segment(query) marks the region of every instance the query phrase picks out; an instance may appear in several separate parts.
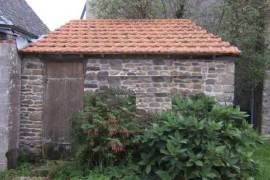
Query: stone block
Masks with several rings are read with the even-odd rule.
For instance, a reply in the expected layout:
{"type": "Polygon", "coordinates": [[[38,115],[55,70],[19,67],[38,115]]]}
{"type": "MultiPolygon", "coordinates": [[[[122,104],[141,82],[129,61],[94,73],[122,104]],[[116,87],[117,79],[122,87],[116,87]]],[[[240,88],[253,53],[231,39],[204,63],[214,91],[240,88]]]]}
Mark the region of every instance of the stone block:
{"type": "Polygon", "coordinates": [[[32,61],[28,61],[26,64],[25,68],[28,69],[42,69],[43,67],[43,65],[41,63],[32,61]]]}
{"type": "Polygon", "coordinates": [[[97,77],[98,81],[104,81],[108,79],[109,73],[106,71],[101,71],[97,73],[97,77]]]}
{"type": "Polygon", "coordinates": [[[206,82],[206,84],[213,85],[217,82],[216,81],[215,79],[207,79],[206,82]]]}
{"type": "Polygon", "coordinates": [[[86,70],[89,71],[99,71],[100,69],[100,67],[98,66],[90,66],[89,68],[88,66],[86,70]]]}
{"type": "Polygon", "coordinates": [[[122,61],[120,60],[110,60],[110,63],[111,69],[116,70],[122,70],[122,61]]]}

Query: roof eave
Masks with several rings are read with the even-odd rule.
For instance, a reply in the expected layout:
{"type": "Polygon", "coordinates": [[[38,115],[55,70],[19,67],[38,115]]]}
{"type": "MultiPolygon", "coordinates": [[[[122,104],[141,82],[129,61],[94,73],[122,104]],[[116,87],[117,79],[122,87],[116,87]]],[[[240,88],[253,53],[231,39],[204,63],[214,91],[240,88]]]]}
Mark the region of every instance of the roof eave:
{"type": "Polygon", "coordinates": [[[29,37],[30,38],[34,39],[38,39],[39,36],[29,32],[18,26],[13,25],[1,24],[0,23],[0,28],[2,28],[8,30],[17,32],[29,37]]]}
{"type": "Polygon", "coordinates": [[[81,55],[88,56],[92,56],[115,55],[155,55],[174,56],[188,56],[190,57],[195,56],[193,57],[202,56],[207,56],[218,57],[222,56],[227,57],[238,57],[240,56],[240,52],[238,53],[176,53],[178,52],[172,53],[161,53],[163,52],[158,53],[140,52],[122,52],[124,53],[114,52],[116,53],[110,52],[111,53],[106,52],[94,53],[96,52],[90,53],[92,52],[78,52],[74,53],[70,52],[50,52],[46,51],[42,52],[36,51],[32,51],[30,52],[23,49],[19,51],[20,54],[27,55],[76,55],[83,56],[81,55]]]}

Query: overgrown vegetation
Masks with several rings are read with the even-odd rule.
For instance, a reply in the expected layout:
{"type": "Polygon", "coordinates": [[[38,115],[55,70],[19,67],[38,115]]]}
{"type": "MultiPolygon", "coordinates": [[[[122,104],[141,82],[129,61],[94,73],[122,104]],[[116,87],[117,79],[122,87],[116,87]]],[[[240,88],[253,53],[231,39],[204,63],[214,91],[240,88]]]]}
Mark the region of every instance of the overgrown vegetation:
{"type": "MultiPolygon", "coordinates": [[[[225,107],[217,104],[213,99],[202,94],[197,94],[185,99],[178,96],[174,97],[172,111],[162,113],[156,117],[148,128],[138,121],[134,105],[135,101],[132,102],[129,95],[125,95],[115,94],[113,91],[105,96],[101,95],[91,94],[86,97],[85,107],[76,120],[75,129],[79,138],[78,151],[82,166],[96,170],[97,167],[107,168],[111,166],[125,166],[132,167],[132,175],[141,179],[217,179],[246,179],[255,175],[257,170],[256,164],[251,157],[260,139],[257,134],[245,120],[245,114],[232,107],[225,107]]],[[[125,177],[124,173],[120,173],[121,179],[125,177]]]]}
{"type": "MultiPolygon", "coordinates": [[[[156,180],[161,179],[172,180],[181,179],[185,180],[200,179],[248,179],[254,177],[258,172],[258,167],[252,157],[257,145],[260,141],[259,136],[245,120],[245,114],[241,112],[237,108],[222,106],[218,104],[211,98],[203,94],[197,94],[186,99],[176,96],[173,99],[173,106],[172,110],[155,115],[137,114],[135,107],[135,100],[133,94],[114,91],[109,91],[104,94],[96,93],[91,93],[86,95],[84,108],[74,119],[73,123],[75,156],[70,158],[75,160],[70,162],[52,161],[44,161],[40,167],[34,171],[30,169],[34,165],[29,166],[28,171],[23,169],[22,175],[29,175],[48,176],[52,179],[84,179],[107,180],[128,180],[133,179],[144,180],[156,180]]],[[[18,175],[10,171],[0,177],[8,177],[18,175]]]]}
{"type": "MultiPolygon", "coordinates": [[[[42,164],[29,165],[31,164],[25,163],[21,164],[16,170],[11,170],[1,173],[0,174],[0,179],[7,180],[12,179],[15,177],[25,176],[29,177],[30,176],[34,177],[41,176],[48,176],[52,179],[62,180],[63,179],[72,179],[76,180],[78,179],[85,180],[83,179],[94,180],[103,180],[120,179],[124,179],[123,176],[130,180],[130,179],[134,180],[138,179],[138,167],[135,165],[118,166],[105,168],[97,168],[93,170],[86,170],[79,165],[74,162],[73,163],[69,162],[60,162],[51,161],[47,162],[43,162],[42,164]],[[41,170],[39,169],[43,169],[43,173],[37,173],[41,170]],[[39,171],[35,170],[38,169],[39,171]]],[[[270,166],[270,144],[268,140],[265,143],[259,146],[253,157],[259,164],[259,173],[256,175],[255,180],[270,180],[270,174],[269,170],[270,166]]]]}
{"type": "Polygon", "coordinates": [[[90,93],[86,94],[83,110],[76,117],[73,122],[73,131],[75,147],[78,157],[84,165],[90,168],[97,166],[111,166],[119,163],[127,159],[132,151],[135,147],[134,137],[143,129],[145,121],[139,120],[139,115],[136,114],[135,95],[131,92],[108,90],[102,94],[90,93]]]}
{"type": "Polygon", "coordinates": [[[232,179],[246,179],[250,178],[255,174],[257,169],[255,163],[251,157],[258,142],[259,138],[250,125],[245,120],[245,114],[234,108],[217,105],[214,100],[202,94],[197,94],[186,100],[176,96],[173,101],[173,111],[169,112],[163,113],[157,122],[153,123],[152,127],[146,130],[142,137],[141,154],[142,158],[140,162],[148,179],[232,179]]]}

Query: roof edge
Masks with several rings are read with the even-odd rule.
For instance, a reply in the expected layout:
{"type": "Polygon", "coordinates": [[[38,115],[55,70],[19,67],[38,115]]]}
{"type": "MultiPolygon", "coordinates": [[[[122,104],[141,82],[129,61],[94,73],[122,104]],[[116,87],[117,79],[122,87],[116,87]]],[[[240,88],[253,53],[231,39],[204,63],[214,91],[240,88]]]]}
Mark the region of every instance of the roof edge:
{"type": "Polygon", "coordinates": [[[18,26],[14,25],[12,25],[0,24],[0,28],[5,28],[9,30],[15,31],[22,34],[34,39],[38,39],[39,36],[35,34],[29,32],[18,26]]]}
{"type": "Polygon", "coordinates": [[[225,53],[218,53],[214,54],[208,53],[167,53],[135,53],[137,52],[131,53],[81,53],[57,52],[53,53],[49,52],[32,52],[24,51],[24,49],[20,49],[22,50],[19,50],[19,53],[23,55],[31,55],[36,56],[34,55],[41,56],[46,56],[48,55],[57,56],[99,56],[103,57],[104,56],[169,56],[167,57],[174,56],[193,57],[236,57],[236,58],[240,56],[240,52],[239,54],[225,53]]]}

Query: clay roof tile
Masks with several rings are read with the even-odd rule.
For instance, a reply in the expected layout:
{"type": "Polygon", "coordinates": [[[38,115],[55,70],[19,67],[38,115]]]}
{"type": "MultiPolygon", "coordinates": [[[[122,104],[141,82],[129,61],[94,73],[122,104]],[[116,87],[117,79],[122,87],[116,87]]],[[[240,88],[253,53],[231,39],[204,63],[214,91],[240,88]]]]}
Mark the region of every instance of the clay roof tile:
{"type": "Polygon", "coordinates": [[[238,48],[233,46],[229,43],[224,41],[220,38],[208,32],[195,24],[191,20],[185,19],[170,19],[148,20],[104,20],[73,20],[65,25],[50,33],[44,38],[31,44],[27,47],[21,50],[21,52],[27,54],[31,53],[48,54],[164,54],[193,55],[220,55],[237,56],[241,53],[238,48]]]}

